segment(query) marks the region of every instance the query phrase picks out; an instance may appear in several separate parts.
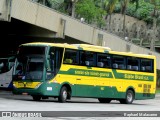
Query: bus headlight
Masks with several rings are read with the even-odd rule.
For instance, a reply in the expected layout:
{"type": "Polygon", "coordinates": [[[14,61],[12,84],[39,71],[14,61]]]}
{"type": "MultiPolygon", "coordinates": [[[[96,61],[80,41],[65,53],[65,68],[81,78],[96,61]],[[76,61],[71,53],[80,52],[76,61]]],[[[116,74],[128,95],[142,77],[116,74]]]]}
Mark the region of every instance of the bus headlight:
{"type": "Polygon", "coordinates": [[[17,85],[13,83],[13,88],[18,88],[15,86],[17,85]]]}

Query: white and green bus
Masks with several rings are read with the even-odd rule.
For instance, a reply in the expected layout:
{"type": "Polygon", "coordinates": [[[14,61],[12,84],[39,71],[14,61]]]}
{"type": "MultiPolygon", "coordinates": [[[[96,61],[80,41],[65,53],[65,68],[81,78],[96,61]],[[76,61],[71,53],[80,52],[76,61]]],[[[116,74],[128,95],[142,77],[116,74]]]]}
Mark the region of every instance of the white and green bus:
{"type": "Polygon", "coordinates": [[[156,57],[152,55],[139,54],[135,54],[130,52],[123,52],[113,51],[107,47],[103,47],[85,44],[73,44],[51,43],[36,42],[34,43],[28,43],[20,45],[15,64],[13,74],[13,87],[14,85],[13,93],[18,94],[31,95],[35,101],[52,97],[57,97],[59,102],[65,102],[72,97],[83,97],[94,98],[98,99],[102,103],[108,103],[112,100],[117,100],[121,103],[130,104],[135,100],[151,99],[155,98],[156,84],[156,57]]]}
{"type": "Polygon", "coordinates": [[[15,60],[15,56],[13,55],[6,55],[8,56],[4,55],[6,56],[1,56],[0,59],[0,89],[5,89],[7,90],[12,89],[13,86],[12,81],[12,73],[15,60]]]}

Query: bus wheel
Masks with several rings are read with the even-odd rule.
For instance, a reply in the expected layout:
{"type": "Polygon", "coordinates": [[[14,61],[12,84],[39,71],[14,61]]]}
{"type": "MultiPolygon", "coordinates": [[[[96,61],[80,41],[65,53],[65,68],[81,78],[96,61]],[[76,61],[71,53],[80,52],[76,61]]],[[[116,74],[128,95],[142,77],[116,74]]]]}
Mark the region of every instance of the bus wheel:
{"type": "Polygon", "coordinates": [[[32,96],[33,100],[36,101],[40,101],[41,100],[41,96],[37,96],[36,95],[32,96]]]}
{"type": "Polygon", "coordinates": [[[99,102],[102,103],[110,103],[111,101],[111,99],[105,98],[98,98],[99,102]]]}
{"type": "Polygon", "coordinates": [[[60,94],[58,98],[58,101],[62,103],[66,102],[67,98],[67,93],[68,95],[67,90],[68,89],[64,86],[63,86],[60,91],[60,94]]]}
{"type": "Polygon", "coordinates": [[[134,94],[132,90],[128,90],[126,94],[126,98],[125,99],[121,99],[120,102],[122,104],[132,104],[132,103],[134,99],[134,94]]]}

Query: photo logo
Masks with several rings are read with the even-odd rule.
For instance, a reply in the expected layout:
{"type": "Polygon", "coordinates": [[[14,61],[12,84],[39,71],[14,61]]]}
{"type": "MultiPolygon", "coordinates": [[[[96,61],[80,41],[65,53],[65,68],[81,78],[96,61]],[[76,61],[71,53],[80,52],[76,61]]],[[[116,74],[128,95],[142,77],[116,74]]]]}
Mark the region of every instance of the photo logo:
{"type": "Polygon", "coordinates": [[[2,112],[2,117],[12,117],[11,114],[11,112],[2,112]]]}

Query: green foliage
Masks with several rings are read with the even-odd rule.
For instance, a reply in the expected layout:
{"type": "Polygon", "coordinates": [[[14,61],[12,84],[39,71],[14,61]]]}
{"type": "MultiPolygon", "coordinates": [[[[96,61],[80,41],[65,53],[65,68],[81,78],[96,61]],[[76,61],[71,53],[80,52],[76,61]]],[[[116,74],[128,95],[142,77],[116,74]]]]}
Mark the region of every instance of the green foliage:
{"type": "Polygon", "coordinates": [[[99,8],[101,9],[98,9],[97,13],[96,18],[95,20],[98,25],[99,28],[100,26],[100,28],[106,25],[104,24],[106,23],[104,19],[103,18],[104,15],[105,17],[106,13],[103,9],[99,8]]]}
{"type": "Polygon", "coordinates": [[[129,4],[126,11],[126,15],[131,16],[135,16],[135,14],[134,14],[136,11],[136,6],[133,4],[129,4]]]}
{"type": "Polygon", "coordinates": [[[144,19],[143,20],[149,24],[152,24],[153,22],[153,17],[152,16],[148,16],[144,19]]]}
{"type": "Polygon", "coordinates": [[[105,4],[106,7],[103,8],[106,9],[109,14],[112,14],[115,8],[115,3],[116,5],[117,0],[108,0],[108,4],[107,2],[105,2],[106,6],[105,4]]]}
{"type": "MultiPolygon", "coordinates": [[[[154,10],[154,5],[149,2],[147,2],[143,0],[139,0],[138,8],[136,10],[137,4],[129,3],[127,8],[126,11],[126,15],[128,15],[132,17],[134,17],[140,20],[143,20],[148,23],[152,23],[153,19],[152,14],[151,14],[154,10]]],[[[116,13],[120,13],[121,11],[121,6],[119,2],[116,4],[116,6],[114,12],[116,13]]]]}
{"type": "Polygon", "coordinates": [[[154,6],[149,3],[145,2],[141,2],[139,8],[136,13],[136,17],[141,20],[149,21],[150,19],[151,12],[153,11],[154,7],[154,6]]]}
{"type": "Polygon", "coordinates": [[[97,12],[96,9],[95,5],[92,0],[82,0],[82,1],[76,4],[76,13],[81,17],[86,18],[84,19],[88,21],[88,23],[92,23],[90,22],[95,18],[97,13],[95,12],[97,12]]]}
{"type": "Polygon", "coordinates": [[[94,2],[94,0],[81,0],[77,2],[76,7],[76,13],[79,19],[80,18],[84,18],[87,23],[93,23],[97,22],[96,23],[101,25],[101,24],[105,23],[103,21],[103,16],[107,15],[106,14],[106,12],[101,8],[96,6],[94,2]]]}
{"type": "Polygon", "coordinates": [[[117,3],[115,6],[114,13],[120,13],[121,11],[121,7],[120,3],[117,3]]]}
{"type": "Polygon", "coordinates": [[[145,20],[150,13],[147,9],[143,9],[142,8],[138,9],[138,11],[136,13],[136,17],[141,20],[145,20]]]}
{"type": "MultiPolygon", "coordinates": [[[[106,23],[105,22],[103,18],[108,14],[117,13],[121,13],[124,7],[125,13],[127,15],[134,17],[138,19],[143,20],[148,23],[152,23],[153,21],[153,13],[155,9],[160,13],[160,0],[78,0],[78,2],[76,2],[76,17],[79,19],[83,17],[84,19],[85,17],[85,22],[90,23],[99,24],[97,25],[102,26],[106,23]],[[126,7],[122,6],[125,4],[123,3],[126,3],[126,7]]],[[[52,8],[69,15],[71,15],[72,7],[72,0],[45,0],[46,1],[45,4],[50,7],[51,5],[52,7],[52,8]]],[[[160,15],[158,15],[157,17],[156,15],[157,22],[160,23],[160,15]]],[[[40,0],[38,1],[42,3],[43,3],[44,0],[40,0]]]]}

